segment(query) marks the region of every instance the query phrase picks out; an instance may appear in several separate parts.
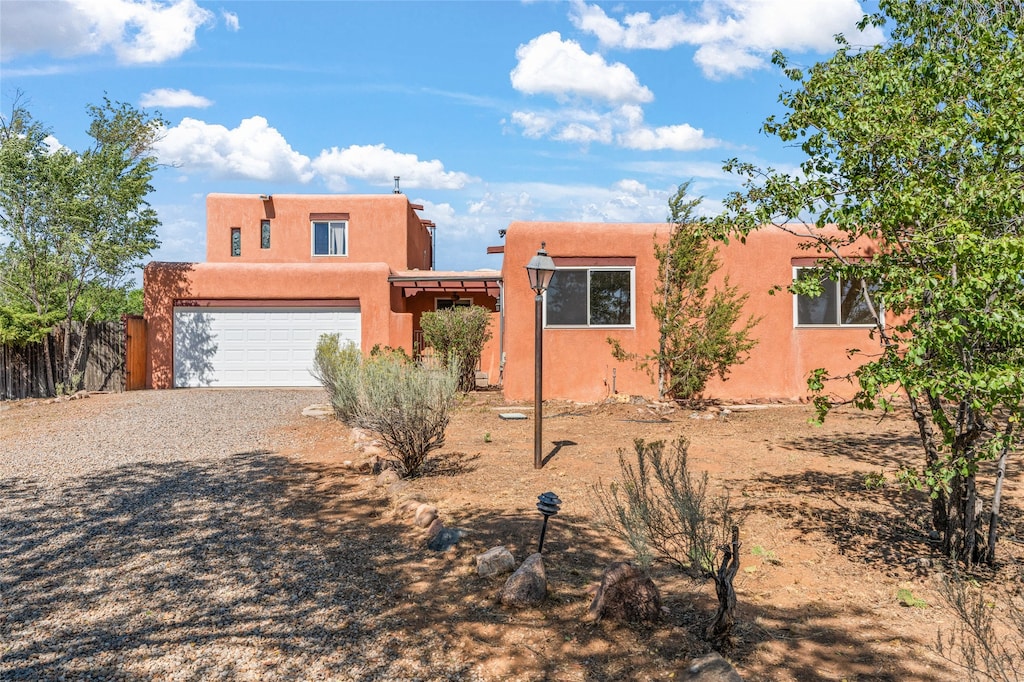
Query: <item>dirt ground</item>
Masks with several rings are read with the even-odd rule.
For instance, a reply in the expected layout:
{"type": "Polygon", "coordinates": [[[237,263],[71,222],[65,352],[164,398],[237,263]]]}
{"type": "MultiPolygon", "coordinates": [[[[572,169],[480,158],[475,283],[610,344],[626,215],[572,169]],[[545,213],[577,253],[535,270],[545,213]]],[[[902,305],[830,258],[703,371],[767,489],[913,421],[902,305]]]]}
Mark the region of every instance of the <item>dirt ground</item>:
{"type": "MultiPolygon", "coordinates": [[[[939,631],[948,633],[954,618],[938,592],[944,567],[928,534],[927,499],[894,483],[896,468],[920,461],[915,430],[907,415],[880,417],[843,408],[819,426],[811,424],[809,405],[728,406],[699,412],[644,403],[546,404],[544,419],[545,465],[534,470],[532,406],[506,404],[499,393],[472,393],[453,417],[443,454],[462,465],[459,472],[416,479],[403,493],[436,505],[446,526],[467,532],[457,548],[442,555],[424,550],[419,564],[394,567],[404,578],[410,627],[433,629],[455,655],[472,662],[486,680],[672,679],[689,659],[709,649],[700,637],[716,607],[713,583],[696,583],[663,565],[653,572],[668,609],[663,622],[651,629],[582,621],[594,586],[608,563],[631,558],[628,548],[595,524],[595,485],[618,478],[618,450],[631,450],[633,439],[659,440],[690,439],[690,469],[709,472],[713,488],[728,491],[741,517],[741,567],[735,581],[738,598],[736,646],[728,655],[747,680],[954,680],[963,674],[935,651],[939,631]],[[506,545],[519,562],[536,549],[542,518],[535,508],[538,494],[553,490],[562,500],[561,512],[551,519],[543,549],[551,594],[542,608],[516,612],[503,609],[494,599],[503,579],[483,579],[475,575],[475,555],[497,545],[506,545]],[[920,601],[916,607],[901,604],[901,590],[920,601]],[[503,420],[501,413],[525,413],[526,420],[503,420]]],[[[1021,512],[1022,477],[1018,468],[1009,475],[999,569],[978,581],[987,594],[1020,593],[1024,577],[1024,516],[1021,512]]],[[[281,434],[296,456],[332,466],[359,459],[342,423],[307,418],[281,434]]],[[[388,523],[411,544],[425,544],[424,531],[395,523],[394,500],[380,508],[380,518],[349,519],[356,523],[388,523]]],[[[385,496],[368,475],[359,494],[385,496]]],[[[345,518],[346,500],[338,500],[333,509],[345,518]]]]}

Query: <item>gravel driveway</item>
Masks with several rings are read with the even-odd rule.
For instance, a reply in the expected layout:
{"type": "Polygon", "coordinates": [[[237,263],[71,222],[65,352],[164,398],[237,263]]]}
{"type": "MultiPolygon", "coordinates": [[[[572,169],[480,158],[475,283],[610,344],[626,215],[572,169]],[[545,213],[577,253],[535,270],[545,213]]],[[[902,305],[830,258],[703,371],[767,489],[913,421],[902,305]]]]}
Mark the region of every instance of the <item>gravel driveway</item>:
{"type": "Polygon", "coordinates": [[[182,390],[126,393],[70,403],[22,405],[0,411],[0,680],[91,679],[95,680],[468,679],[470,667],[453,656],[431,633],[404,628],[400,616],[402,582],[389,567],[417,557],[378,524],[345,523],[326,509],[342,500],[367,517],[379,516],[381,501],[368,497],[338,472],[275,453],[273,430],[299,419],[302,408],[325,398],[316,390],[182,390]]]}

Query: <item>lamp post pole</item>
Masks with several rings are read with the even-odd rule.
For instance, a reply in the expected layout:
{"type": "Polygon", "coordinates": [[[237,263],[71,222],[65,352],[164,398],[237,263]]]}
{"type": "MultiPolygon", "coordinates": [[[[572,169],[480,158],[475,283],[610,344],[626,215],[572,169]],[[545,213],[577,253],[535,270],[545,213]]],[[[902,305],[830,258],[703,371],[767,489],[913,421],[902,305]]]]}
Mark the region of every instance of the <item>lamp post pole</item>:
{"type": "Polygon", "coordinates": [[[543,376],[543,326],[542,305],[543,297],[542,293],[537,293],[535,300],[535,392],[534,399],[535,413],[534,444],[534,469],[542,469],[542,432],[543,410],[542,394],[543,376]]]}
{"type": "Polygon", "coordinates": [[[536,292],[535,303],[535,386],[534,407],[535,411],[534,446],[534,469],[542,469],[542,430],[543,408],[542,392],[543,358],[542,346],[543,342],[543,294],[548,287],[555,271],[554,261],[548,255],[545,249],[546,245],[543,241],[541,248],[526,266],[531,288],[536,292]]]}

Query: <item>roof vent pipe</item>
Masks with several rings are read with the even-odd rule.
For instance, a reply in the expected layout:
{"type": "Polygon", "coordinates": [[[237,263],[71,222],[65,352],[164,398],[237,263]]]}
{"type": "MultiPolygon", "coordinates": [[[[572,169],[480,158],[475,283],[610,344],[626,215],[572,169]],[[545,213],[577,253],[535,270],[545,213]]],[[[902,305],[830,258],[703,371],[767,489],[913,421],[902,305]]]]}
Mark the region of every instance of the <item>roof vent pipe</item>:
{"type": "Polygon", "coordinates": [[[397,176],[394,176],[394,188],[393,193],[396,194],[400,194],[401,192],[400,188],[399,187],[400,180],[400,176],[395,175],[397,176]]]}

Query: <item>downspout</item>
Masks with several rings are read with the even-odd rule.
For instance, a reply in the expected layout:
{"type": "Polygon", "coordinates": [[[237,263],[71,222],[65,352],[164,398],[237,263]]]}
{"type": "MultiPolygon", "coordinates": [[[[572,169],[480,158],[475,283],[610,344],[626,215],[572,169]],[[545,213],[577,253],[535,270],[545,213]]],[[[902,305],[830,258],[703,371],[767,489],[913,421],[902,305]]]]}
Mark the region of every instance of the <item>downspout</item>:
{"type": "Polygon", "coordinates": [[[499,369],[498,386],[503,387],[503,377],[506,360],[504,347],[505,323],[505,308],[503,280],[499,280],[498,284],[499,288],[499,295],[498,300],[500,313],[499,314],[499,369]]]}
{"type": "Polygon", "coordinates": [[[435,270],[436,258],[436,225],[430,227],[431,256],[430,261],[430,270],[435,270]]]}

